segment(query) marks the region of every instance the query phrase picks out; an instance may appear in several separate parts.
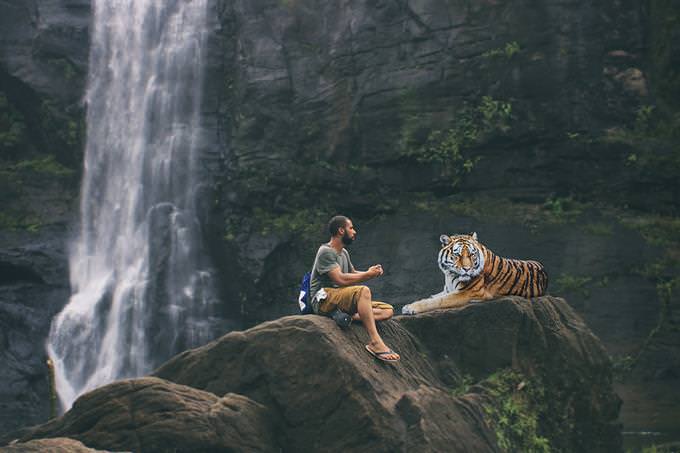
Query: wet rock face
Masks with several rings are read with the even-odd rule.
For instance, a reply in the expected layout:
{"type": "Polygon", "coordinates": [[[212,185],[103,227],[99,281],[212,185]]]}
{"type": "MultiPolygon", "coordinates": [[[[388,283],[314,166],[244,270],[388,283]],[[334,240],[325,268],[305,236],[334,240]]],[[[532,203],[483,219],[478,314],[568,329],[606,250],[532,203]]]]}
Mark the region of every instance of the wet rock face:
{"type": "MultiPolygon", "coordinates": [[[[389,224],[411,214],[399,206],[398,195],[422,190],[432,197],[456,192],[543,203],[549,196],[599,196],[636,206],[653,203],[646,194],[656,185],[677,185],[672,178],[657,179],[626,172],[625,161],[629,148],[591,141],[608,128],[634,120],[638,107],[645,101],[642,46],[645,25],[637,3],[626,1],[613,6],[582,1],[570,2],[447,1],[433,0],[418,2],[366,1],[347,4],[323,1],[220,1],[220,32],[213,43],[226,63],[217,78],[209,77],[224,150],[224,167],[218,172],[220,185],[219,209],[224,221],[213,223],[212,249],[225,272],[225,287],[230,299],[239,293],[248,301],[239,308],[252,323],[282,313],[280,306],[266,302],[275,293],[288,292],[314,257],[307,244],[328,240],[324,235],[313,235],[327,218],[319,219],[314,210],[326,211],[329,217],[339,211],[359,220],[384,215],[389,224]],[[432,137],[452,129],[479,137],[450,168],[412,155],[432,137]],[[283,226],[277,234],[262,234],[256,218],[292,213],[311,223],[303,238],[283,226]],[[480,125],[490,117],[489,124],[473,131],[460,123],[473,111],[480,125]],[[507,123],[497,117],[504,102],[510,105],[507,123]],[[237,217],[241,221],[231,232],[225,225],[237,217]],[[474,162],[469,173],[462,170],[466,159],[474,162]],[[624,189],[610,191],[614,182],[624,189]],[[225,245],[225,235],[234,239],[225,245]]],[[[405,233],[422,243],[446,231],[429,232],[430,219],[416,218],[405,233]]],[[[447,230],[455,227],[444,212],[436,220],[447,230]]],[[[394,292],[406,299],[423,297],[408,290],[394,292]]],[[[375,257],[393,252],[385,246],[375,257]]],[[[399,277],[397,285],[409,286],[410,282],[399,277]]],[[[658,199],[660,209],[670,204],[658,199]]]]}
{"type": "Polygon", "coordinates": [[[2,4],[0,26],[3,31],[0,41],[0,56],[5,70],[38,92],[68,101],[79,100],[83,93],[89,53],[89,44],[90,0],[13,0],[2,4]]]}
{"type": "Polygon", "coordinates": [[[47,424],[26,431],[18,438],[22,443],[36,438],[68,437],[98,449],[160,451],[171,446],[178,451],[253,451],[461,451],[498,452],[503,429],[493,415],[493,408],[522,401],[528,395],[535,395],[525,407],[539,426],[532,435],[546,439],[556,451],[617,451],[620,447],[620,428],[615,422],[620,402],[612,391],[610,363],[601,344],[563,299],[544,297],[531,302],[517,297],[469,305],[461,309],[437,311],[381,323],[380,330],[386,342],[403,356],[400,364],[379,363],[363,349],[368,337],[360,324],[341,331],[330,319],[313,315],[285,317],[242,332],[233,332],[201,348],[181,353],[156,371],[155,377],[113,383],[81,397],[67,414],[47,424]],[[492,391],[494,381],[512,371],[523,377],[505,395],[492,391]]]}
{"type": "Polygon", "coordinates": [[[11,237],[18,242],[13,246],[9,246],[6,235],[0,236],[0,271],[2,275],[0,282],[0,361],[4,364],[0,369],[0,381],[5,383],[0,390],[0,434],[26,426],[46,422],[50,413],[50,395],[46,361],[45,342],[52,318],[68,300],[69,294],[66,258],[64,252],[63,236],[56,231],[29,234],[22,239],[31,245],[19,246],[23,241],[17,234],[11,237]]]}
{"type": "Polygon", "coordinates": [[[68,263],[65,251],[69,235],[68,226],[75,217],[78,170],[81,166],[81,135],[82,101],[89,50],[89,1],[72,0],[4,1],[0,6],[0,94],[3,99],[3,116],[10,112],[9,117],[22,132],[15,142],[0,143],[0,204],[3,208],[0,223],[0,361],[4,364],[0,370],[0,379],[4,384],[0,390],[0,433],[47,421],[50,413],[49,383],[47,371],[45,345],[52,317],[59,312],[69,297],[68,263]]]}
{"type": "MultiPolygon", "coordinates": [[[[422,2],[363,1],[346,4],[323,1],[284,2],[259,0],[224,2],[223,19],[225,37],[236,45],[226,48],[224,106],[229,110],[225,119],[230,177],[238,182],[257,166],[279,185],[293,184],[292,170],[301,170],[298,183],[338,185],[341,181],[317,165],[333,161],[333,167],[341,171],[344,166],[367,166],[372,170],[349,184],[357,191],[379,182],[388,188],[430,190],[437,186],[444,189],[450,176],[424,165],[403,165],[405,146],[425,139],[432,130],[450,128],[465,105],[477,105],[483,96],[510,101],[518,123],[502,134],[505,144],[496,143],[476,152],[485,157],[479,166],[494,175],[483,182],[486,189],[490,180],[494,187],[558,187],[563,175],[539,157],[549,145],[552,162],[562,156],[568,166],[572,147],[557,148],[567,131],[591,131],[632,118],[645,78],[638,68],[643,31],[638,9],[633,1],[616,6],[595,6],[583,0],[566,4],[559,2],[456,1],[430,0],[422,2]],[[499,165],[500,155],[514,155],[510,165],[499,165]],[[529,146],[536,154],[523,152],[529,146]]],[[[225,198],[235,197],[248,202],[254,193],[234,193],[234,188],[225,187],[225,198]]],[[[593,179],[584,174],[578,181],[593,190],[593,179]]],[[[481,182],[471,178],[468,182],[477,187],[481,182]]]]}
{"type": "MultiPolygon", "coordinates": [[[[403,155],[435,131],[449,128],[466,108],[478,108],[484,95],[513,105],[509,131],[494,127],[469,157],[482,157],[457,188],[464,193],[486,193],[542,202],[550,195],[602,195],[606,199],[665,212],[677,202],[677,174],[640,174],[626,170],[625,159],[632,151],[625,146],[579,142],[610,128],[632,121],[650,86],[643,62],[645,28],[638,3],[627,0],[613,4],[585,2],[442,1],[367,1],[344,4],[328,1],[212,1],[206,73],[202,169],[206,186],[198,196],[209,249],[220,269],[225,313],[243,313],[250,324],[291,312],[296,283],[311,264],[315,245],[328,238],[243,231],[236,241],[225,242],[224,218],[252,218],[252,207],[275,213],[308,206],[310,201],[333,190],[342,196],[328,205],[352,216],[371,218],[378,212],[389,212],[383,219],[362,226],[353,258],[362,267],[379,259],[390,272],[373,287],[384,298],[401,304],[441,289],[441,276],[433,265],[439,233],[486,229],[480,232],[500,254],[544,260],[553,278],[563,273],[592,278],[589,298],[582,297],[579,287],[567,293],[578,311],[614,353],[631,353],[651,330],[658,314],[654,285],[624,268],[629,256],[651,253],[627,233],[587,240],[596,244],[581,254],[583,232],[568,224],[537,236],[523,227],[438,214],[430,216],[403,211],[391,196],[416,189],[439,195],[451,192],[450,173],[403,155]],[[593,284],[608,279],[608,287],[593,284]]],[[[49,152],[78,169],[81,161],[73,146],[43,130],[42,101],[56,99],[68,110],[78,110],[86,83],[90,0],[13,0],[0,4],[0,88],[29,121],[30,151],[49,152]]],[[[36,239],[28,234],[1,246],[0,273],[0,303],[5,314],[0,349],[11,365],[12,392],[0,398],[0,431],[42,421],[47,415],[43,345],[51,317],[67,299],[68,283],[63,246],[66,234],[63,225],[54,230],[44,252],[55,259],[51,268],[13,258],[14,249],[29,250],[36,239]],[[60,275],[58,283],[45,275],[60,275]]],[[[35,178],[40,187],[32,188],[29,205],[60,209],[53,217],[59,223],[74,220],[73,193],[45,198],[42,178],[35,178]]],[[[10,191],[0,190],[0,202],[10,202],[10,191]]]]}

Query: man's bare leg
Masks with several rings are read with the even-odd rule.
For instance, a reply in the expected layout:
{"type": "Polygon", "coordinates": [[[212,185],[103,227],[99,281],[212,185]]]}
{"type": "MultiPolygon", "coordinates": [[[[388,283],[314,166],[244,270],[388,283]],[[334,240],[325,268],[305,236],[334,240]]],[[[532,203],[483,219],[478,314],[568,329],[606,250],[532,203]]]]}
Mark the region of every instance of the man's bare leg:
{"type": "MultiPolygon", "coordinates": [[[[373,308],[373,313],[375,321],[383,321],[391,318],[394,314],[394,310],[392,309],[377,308],[373,308]]],[[[351,318],[355,321],[361,321],[359,313],[355,313],[351,318]]]]}
{"type": "MultiPolygon", "coordinates": [[[[370,289],[368,287],[364,287],[361,291],[358,303],[358,313],[360,318],[370,337],[370,342],[369,347],[376,353],[385,352],[389,350],[387,346],[383,341],[378,332],[376,327],[371,295],[370,289]]],[[[395,353],[385,355],[384,358],[390,360],[395,360],[399,359],[399,355],[395,353]]]]}

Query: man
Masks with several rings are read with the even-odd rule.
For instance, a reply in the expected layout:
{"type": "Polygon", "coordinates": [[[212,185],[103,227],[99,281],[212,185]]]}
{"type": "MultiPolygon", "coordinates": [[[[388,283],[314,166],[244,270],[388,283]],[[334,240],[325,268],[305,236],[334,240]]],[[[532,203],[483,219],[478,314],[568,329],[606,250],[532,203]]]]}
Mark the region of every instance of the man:
{"type": "Polygon", "coordinates": [[[352,264],[348,253],[344,246],[351,244],[357,235],[351,220],[344,216],[334,216],[329,223],[330,242],[320,246],[316,255],[311,274],[310,287],[310,298],[315,314],[329,314],[338,309],[352,316],[353,319],[361,321],[369,334],[370,342],[365,348],[379,360],[392,362],[400,360],[399,355],[387,347],[378,333],[375,322],[391,318],[394,312],[391,305],[372,300],[370,288],[358,284],[384,274],[381,264],[371,266],[367,271],[357,271],[352,264]]]}

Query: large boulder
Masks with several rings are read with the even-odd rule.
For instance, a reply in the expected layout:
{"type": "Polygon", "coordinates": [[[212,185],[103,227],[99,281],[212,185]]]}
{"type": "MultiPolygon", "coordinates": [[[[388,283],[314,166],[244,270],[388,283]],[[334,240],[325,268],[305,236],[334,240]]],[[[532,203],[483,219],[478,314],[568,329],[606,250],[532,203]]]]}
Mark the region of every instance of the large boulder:
{"type": "Polygon", "coordinates": [[[394,368],[375,361],[364,348],[367,338],[362,327],[355,327],[346,332],[340,331],[330,319],[314,316],[294,316],[263,324],[247,331],[231,333],[206,347],[184,353],[160,368],[156,374],[166,379],[212,392],[218,395],[228,392],[241,393],[278,410],[284,449],[292,451],[400,451],[410,444],[406,431],[411,424],[425,441],[419,448],[436,450],[447,442],[444,432],[454,433],[461,443],[477,451],[494,451],[493,433],[486,424],[480,422],[481,404],[474,398],[457,403],[438,378],[423,348],[411,334],[394,322],[383,325],[385,337],[403,355],[402,363],[394,368]]]}
{"type": "Polygon", "coordinates": [[[395,365],[377,361],[363,348],[369,338],[358,322],[346,330],[339,329],[331,319],[318,316],[289,316],[240,332],[232,332],[211,343],[176,356],[155,372],[156,377],[112,383],[80,398],[65,416],[17,436],[23,442],[38,438],[69,437],[95,448],[153,451],[210,451],[218,447],[225,451],[468,451],[491,452],[550,447],[556,451],[620,451],[621,429],[615,422],[620,402],[612,390],[610,361],[599,341],[563,299],[544,297],[532,300],[510,297],[450,310],[440,310],[381,323],[380,330],[387,343],[401,354],[403,360],[395,365]]]}
{"type": "Polygon", "coordinates": [[[436,311],[381,324],[381,329],[386,342],[402,355],[402,362],[393,367],[376,361],[362,348],[368,339],[364,329],[356,325],[346,332],[341,331],[329,319],[313,316],[294,316],[263,324],[247,331],[232,333],[204,347],[181,354],[156,371],[157,376],[218,394],[229,392],[241,393],[277,410],[282,428],[284,449],[307,451],[322,448],[332,451],[348,448],[370,451],[402,451],[417,446],[420,450],[479,451],[495,451],[499,428],[488,414],[499,396],[489,391],[493,375],[511,370],[521,373],[531,385],[544,388],[546,394],[533,403],[540,420],[538,430],[557,449],[568,451],[612,451],[620,447],[619,427],[614,423],[621,402],[611,390],[611,371],[608,357],[599,341],[562,299],[543,297],[531,302],[520,298],[508,298],[468,306],[459,310],[436,311]],[[451,392],[465,381],[480,384],[457,396],[451,392]]]}
{"type": "Polygon", "coordinates": [[[210,393],[175,384],[156,378],[144,378],[133,380],[122,381],[102,387],[80,398],[69,412],[62,417],[23,434],[20,442],[38,438],[68,437],[79,441],[86,445],[109,450],[162,452],[273,451],[274,437],[272,422],[268,409],[244,396],[231,394],[218,397],[210,393]]]}

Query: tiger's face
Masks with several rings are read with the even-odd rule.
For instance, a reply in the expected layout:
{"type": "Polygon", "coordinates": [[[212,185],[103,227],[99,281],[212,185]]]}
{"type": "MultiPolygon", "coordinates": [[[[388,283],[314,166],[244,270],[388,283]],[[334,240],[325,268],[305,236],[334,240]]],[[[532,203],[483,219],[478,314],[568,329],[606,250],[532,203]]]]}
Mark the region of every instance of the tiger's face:
{"type": "Polygon", "coordinates": [[[459,281],[463,282],[468,281],[477,276],[482,272],[484,265],[484,257],[477,241],[477,236],[475,232],[471,235],[457,235],[453,236],[441,235],[440,239],[442,247],[438,255],[438,263],[439,267],[445,275],[450,275],[459,281]]]}

